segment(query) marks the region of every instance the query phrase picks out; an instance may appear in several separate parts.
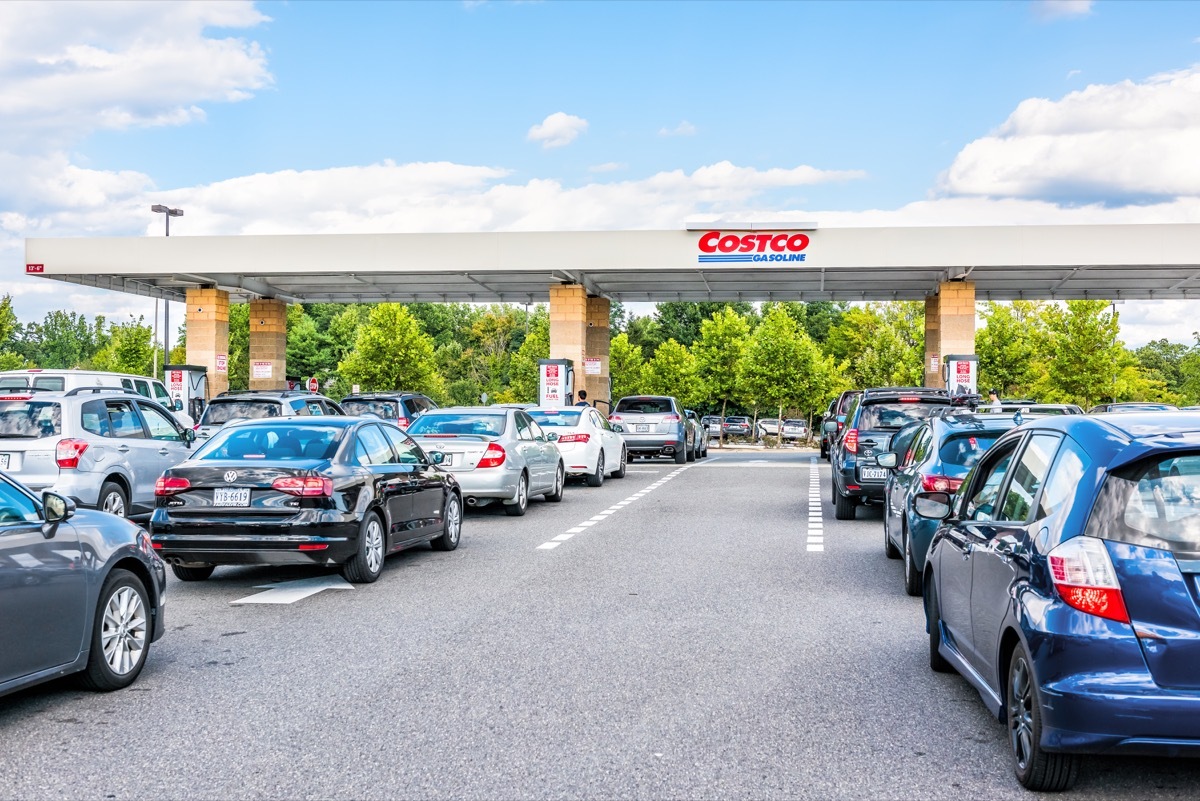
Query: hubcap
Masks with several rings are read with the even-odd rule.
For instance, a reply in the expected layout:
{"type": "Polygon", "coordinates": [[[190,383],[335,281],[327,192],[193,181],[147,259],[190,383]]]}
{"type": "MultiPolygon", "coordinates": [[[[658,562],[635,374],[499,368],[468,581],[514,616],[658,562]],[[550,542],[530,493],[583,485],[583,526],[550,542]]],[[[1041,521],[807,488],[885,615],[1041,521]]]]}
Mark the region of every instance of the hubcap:
{"type": "Polygon", "coordinates": [[[146,614],[141,598],[132,587],[122,587],[111,595],[105,606],[102,622],[101,643],[105,661],[112,672],[118,675],[126,675],[139,664],[147,641],[146,614]]]}
{"type": "Polygon", "coordinates": [[[1017,765],[1021,770],[1025,770],[1030,762],[1033,746],[1033,716],[1032,712],[1033,698],[1032,682],[1028,664],[1023,657],[1019,657],[1013,667],[1008,700],[1008,713],[1011,742],[1017,765]]]}
{"type": "Polygon", "coordinates": [[[445,518],[445,528],[448,538],[451,543],[457,543],[460,535],[461,521],[461,515],[458,502],[456,498],[452,497],[448,506],[445,518]]]}
{"type": "Polygon", "coordinates": [[[123,499],[120,493],[116,492],[111,492],[106,496],[102,505],[102,510],[123,517],[125,514],[125,507],[123,499]]]}
{"type": "Polygon", "coordinates": [[[555,495],[561,495],[565,479],[565,470],[561,465],[556,472],[555,495]]]}
{"type": "Polygon", "coordinates": [[[523,475],[519,482],[518,493],[518,505],[523,508],[527,503],[527,481],[523,475]]]}
{"type": "Polygon", "coordinates": [[[381,568],[383,560],[383,541],[382,528],[377,519],[373,519],[368,525],[366,536],[366,555],[367,567],[371,573],[378,572],[381,568]]]}

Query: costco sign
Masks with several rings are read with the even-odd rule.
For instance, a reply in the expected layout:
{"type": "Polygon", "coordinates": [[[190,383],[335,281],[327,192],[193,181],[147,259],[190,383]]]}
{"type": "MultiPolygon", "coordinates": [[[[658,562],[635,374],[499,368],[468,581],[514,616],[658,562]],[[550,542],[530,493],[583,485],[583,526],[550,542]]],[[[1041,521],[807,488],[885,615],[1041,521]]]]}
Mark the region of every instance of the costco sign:
{"type": "Polygon", "coordinates": [[[804,262],[810,237],[803,233],[727,233],[719,231],[708,231],[698,239],[699,263],[786,262],[804,262]]]}

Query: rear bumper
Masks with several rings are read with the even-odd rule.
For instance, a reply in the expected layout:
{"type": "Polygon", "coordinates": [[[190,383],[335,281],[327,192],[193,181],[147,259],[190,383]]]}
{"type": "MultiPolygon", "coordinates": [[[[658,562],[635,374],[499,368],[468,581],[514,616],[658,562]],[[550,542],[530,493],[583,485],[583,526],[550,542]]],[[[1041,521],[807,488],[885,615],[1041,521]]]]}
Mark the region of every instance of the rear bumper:
{"type": "Polygon", "coordinates": [[[450,471],[455,478],[464,498],[469,497],[509,500],[516,498],[520,471],[500,468],[485,468],[459,472],[450,471]]]}
{"type": "Polygon", "coordinates": [[[31,490],[40,495],[43,491],[49,491],[68,497],[80,506],[95,508],[99,502],[100,488],[104,475],[68,469],[60,471],[52,483],[35,480],[24,482],[31,490]]]}
{"type": "Polygon", "coordinates": [[[885,495],[886,481],[871,481],[865,482],[858,479],[855,469],[839,471],[840,490],[847,496],[873,500],[882,500],[885,495]]]}
{"type": "Polygon", "coordinates": [[[673,453],[677,451],[686,449],[686,442],[682,435],[648,434],[632,434],[622,433],[628,453],[643,454],[673,453]]]}
{"type": "Polygon", "coordinates": [[[1200,756],[1200,691],[1171,691],[1158,687],[1146,676],[1145,683],[1111,684],[1112,674],[1091,677],[1072,677],[1069,684],[1074,686],[1064,691],[1063,685],[1041,688],[1044,704],[1042,746],[1049,751],[1088,753],[1106,753],[1153,756],[1200,756]],[[1096,686],[1084,687],[1089,678],[1096,679],[1096,686]],[[1084,723],[1090,731],[1080,731],[1084,723]]]}
{"type": "Polygon", "coordinates": [[[337,513],[323,512],[308,519],[264,522],[250,517],[224,517],[173,519],[160,507],[153,513],[150,523],[151,538],[155,551],[164,561],[172,563],[201,563],[221,565],[265,564],[269,565],[310,564],[331,565],[344,563],[357,552],[360,521],[337,513]]]}

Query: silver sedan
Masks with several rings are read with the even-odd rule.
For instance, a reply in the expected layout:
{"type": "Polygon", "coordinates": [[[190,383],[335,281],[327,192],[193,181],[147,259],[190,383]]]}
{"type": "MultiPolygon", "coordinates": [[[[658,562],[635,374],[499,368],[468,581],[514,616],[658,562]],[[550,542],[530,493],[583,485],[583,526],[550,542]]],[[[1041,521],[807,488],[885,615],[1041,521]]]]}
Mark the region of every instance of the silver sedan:
{"type": "Polygon", "coordinates": [[[504,502],[506,514],[517,516],[525,514],[530,496],[541,494],[550,502],[561,502],[565,477],[565,467],[558,448],[524,410],[494,407],[455,407],[430,410],[411,423],[406,432],[428,453],[443,453],[441,467],[455,475],[468,507],[484,506],[496,500],[504,502]]]}

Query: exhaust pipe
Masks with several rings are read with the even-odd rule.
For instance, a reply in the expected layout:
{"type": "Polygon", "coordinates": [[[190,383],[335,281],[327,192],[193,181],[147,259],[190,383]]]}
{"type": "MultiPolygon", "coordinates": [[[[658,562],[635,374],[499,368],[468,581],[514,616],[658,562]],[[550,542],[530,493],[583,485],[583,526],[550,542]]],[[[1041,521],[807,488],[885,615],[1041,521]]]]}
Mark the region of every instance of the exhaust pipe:
{"type": "Polygon", "coordinates": [[[477,501],[476,497],[472,496],[468,496],[466,499],[466,506],[473,507],[477,505],[477,501]]]}

